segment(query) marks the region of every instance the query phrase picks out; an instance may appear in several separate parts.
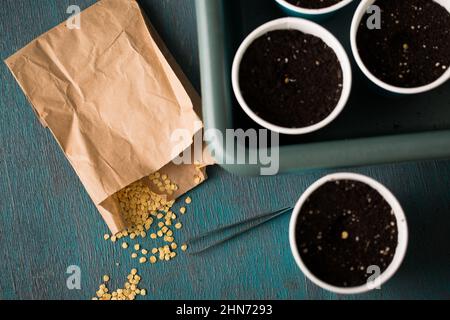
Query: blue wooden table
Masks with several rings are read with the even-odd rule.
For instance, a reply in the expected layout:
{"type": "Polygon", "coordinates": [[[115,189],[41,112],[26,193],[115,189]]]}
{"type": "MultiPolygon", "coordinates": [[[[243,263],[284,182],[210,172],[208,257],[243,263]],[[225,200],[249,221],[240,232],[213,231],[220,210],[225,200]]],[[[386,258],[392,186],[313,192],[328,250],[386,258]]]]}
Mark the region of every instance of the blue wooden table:
{"type": "MultiPolygon", "coordinates": [[[[0,64],[0,299],[87,299],[93,296],[104,274],[111,274],[113,284],[122,284],[130,269],[137,265],[131,261],[129,252],[101,239],[107,229],[84,189],[49,132],[41,127],[21,90],[5,66],[0,64]],[[71,265],[78,265],[82,271],[81,290],[69,290],[66,285],[66,268],[71,265]]],[[[398,197],[404,206],[410,225],[410,247],[405,261],[399,272],[382,290],[355,297],[338,296],[321,290],[305,279],[291,256],[288,241],[288,215],[266,225],[201,256],[181,255],[171,262],[141,267],[142,286],[148,289],[148,299],[345,299],[450,298],[450,161],[430,162],[388,165],[348,170],[370,175],[387,185],[398,197]]],[[[293,204],[308,185],[327,172],[318,172],[262,178],[236,177],[217,167],[209,170],[210,180],[189,194],[193,199],[190,212],[183,217],[184,227],[182,234],[184,238],[261,212],[293,204]]],[[[0,58],[3,60],[33,39],[65,19],[68,4],[76,4],[85,9],[94,0],[1,0],[0,5],[0,58]]],[[[194,4],[192,0],[142,0],[142,5],[168,46],[195,86],[199,89],[199,77],[194,4]]]]}

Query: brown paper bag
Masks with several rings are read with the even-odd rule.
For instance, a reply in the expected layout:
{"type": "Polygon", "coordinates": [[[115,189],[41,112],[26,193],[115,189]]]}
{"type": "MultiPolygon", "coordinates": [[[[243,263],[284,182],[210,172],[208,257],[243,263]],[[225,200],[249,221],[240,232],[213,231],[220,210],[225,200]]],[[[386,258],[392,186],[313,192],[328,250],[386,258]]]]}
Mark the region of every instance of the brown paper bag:
{"type": "Polygon", "coordinates": [[[102,0],[80,13],[81,29],[70,29],[63,23],[38,38],[5,61],[32,105],[42,124],[52,132],[106,222],[113,233],[123,230],[125,226],[113,196],[116,192],[156,171],[167,172],[172,180],[180,186],[175,197],[195,187],[194,174],[205,180],[205,166],[212,163],[206,152],[202,163],[177,166],[171,163],[174,154],[182,152],[192,144],[192,140],[174,144],[170,136],[175,129],[184,129],[192,137],[202,129],[200,119],[194,111],[200,100],[190,85],[179,80],[184,78],[176,65],[172,68],[168,61],[174,62],[163,46],[156,41],[157,35],[146,23],[145,17],[135,0],[102,0]]]}

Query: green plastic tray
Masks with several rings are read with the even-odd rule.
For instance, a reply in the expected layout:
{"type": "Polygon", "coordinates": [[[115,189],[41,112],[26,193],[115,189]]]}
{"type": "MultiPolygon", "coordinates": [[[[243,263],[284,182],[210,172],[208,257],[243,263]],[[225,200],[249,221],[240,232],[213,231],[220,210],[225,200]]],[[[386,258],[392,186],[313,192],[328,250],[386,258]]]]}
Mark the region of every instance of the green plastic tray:
{"type": "MultiPolygon", "coordinates": [[[[355,64],[351,54],[349,37],[351,20],[358,1],[355,2],[322,24],[340,39],[352,61],[354,80],[354,85],[349,102],[341,116],[332,124],[319,132],[304,136],[280,136],[280,172],[357,166],[419,160],[450,158],[450,82],[427,94],[415,96],[391,97],[376,93],[355,64]]],[[[260,128],[241,109],[235,100],[231,85],[231,67],[234,55],[241,42],[250,32],[263,23],[284,16],[273,0],[196,0],[202,86],[203,114],[206,129],[214,128],[223,132],[228,128],[260,128]]],[[[226,163],[222,165],[226,170],[238,174],[259,174],[261,165],[237,165],[233,154],[228,154],[218,141],[215,146],[216,155],[222,153],[226,163]]]]}

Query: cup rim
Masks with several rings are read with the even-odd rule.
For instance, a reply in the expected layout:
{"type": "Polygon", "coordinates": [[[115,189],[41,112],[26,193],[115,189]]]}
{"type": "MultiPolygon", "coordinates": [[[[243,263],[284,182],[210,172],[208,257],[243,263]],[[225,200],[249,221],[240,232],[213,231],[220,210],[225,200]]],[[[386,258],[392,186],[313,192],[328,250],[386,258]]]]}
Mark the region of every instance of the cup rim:
{"type": "Polygon", "coordinates": [[[309,15],[321,15],[331,13],[337,11],[351,3],[354,0],[343,0],[331,6],[325,7],[326,8],[314,9],[305,8],[297,6],[296,6],[290,3],[285,0],[275,0],[278,4],[290,10],[300,14],[309,15]]]}
{"type": "Polygon", "coordinates": [[[294,208],[290,222],[289,231],[289,236],[291,251],[297,264],[306,277],[315,284],[324,289],[337,294],[359,294],[368,292],[374,290],[376,286],[381,286],[394,276],[401,265],[406,254],[408,243],[408,228],[406,218],[403,210],[400,204],[394,195],[383,185],[377,181],[367,176],[353,173],[335,173],[323,177],[310,186],[302,195],[294,208]],[[398,231],[398,242],[394,258],[386,270],[376,279],[375,284],[368,283],[361,286],[353,287],[340,287],[329,284],[315,276],[305,265],[298,249],[296,239],[296,227],[299,214],[301,209],[306,201],[310,196],[314,192],[323,185],[328,182],[338,180],[352,180],[361,182],[366,184],[378,191],[392,207],[396,218],[398,231]]]}
{"type": "Polygon", "coordinates": [[[360,69],[369,80],[385,90],[393,93],[409,95],[422,93],[430,91],[442,85],[450,79],[450,66],[444,74],[433,82],[423,86],[410,88],[399,87],[386,83],[375,76],[366,66],[364,62],[363,62],[359,53],[357,41],[356,39],[360,23],[368,6],[375,2],[377,0],[362,0],[356,10],[352,21],[350,35],[352,53],[357,64],[360,69]]]}
{"type": "Polygon", "coordinates": [[[232,69],[232,85],[235,96],[240,106],[249,117],[258,124],[265,128],[278,133],[290,135],[300,135],[313,132],[323,128],[335,120],[343,110],[346,105],[350,95],[352,87],[352,74],[351,63],[345,50],[339,41],[327,30],[321,26],[315,23],[305,19],[292,17],[288,17],[270,21],[260,26],[247,36],[240,46],[234,58],[232,69]],[[320,38],[334,51],[339,61],[343,74],[343,86],[341,96],[333,111],[323,120],[313,125],[299,128],[289,128],[280,126],[273,124],[257,115],[247,104],[240,89],[239,76],[240,66],[244,55],[249,46],[258,38],[268,32],[275,30],[284,30],[293,29],[308,33],[320,38]],[[313,34],[310,30],[314,30],[313,34]]]}

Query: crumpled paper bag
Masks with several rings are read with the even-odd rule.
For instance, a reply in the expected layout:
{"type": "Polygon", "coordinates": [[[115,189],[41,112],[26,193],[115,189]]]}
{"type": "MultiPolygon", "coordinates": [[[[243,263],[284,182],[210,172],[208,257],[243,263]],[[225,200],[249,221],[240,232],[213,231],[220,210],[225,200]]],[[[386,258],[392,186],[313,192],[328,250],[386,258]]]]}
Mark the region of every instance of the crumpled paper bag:
{"type": "Polygon", "coordinates": [[[137,2],[133,0],[102,0],[80,13],[81,29],[69,29],[64,22],[38,38],[5,61],[27,97],[42,124],[52,132],[111,231],[116,233],[127,227],[121,217],[119,207],[113,195],[125,187],[157,171],[168,174],[180,188],[174,196],[179,196],[196,186],[193,176],[199,176],[203,181],[206,177],[205,166],[213,163],[205,150],[203,160],[197,164],[176,166],[172,162],[173,156],[189,148],[193,140],[176,143],[170,139],[175,129],[183,129],[192,137],[201,131],[202,124],[193,107],[198,108],[200,100],[146,19],[137,2]]]}

